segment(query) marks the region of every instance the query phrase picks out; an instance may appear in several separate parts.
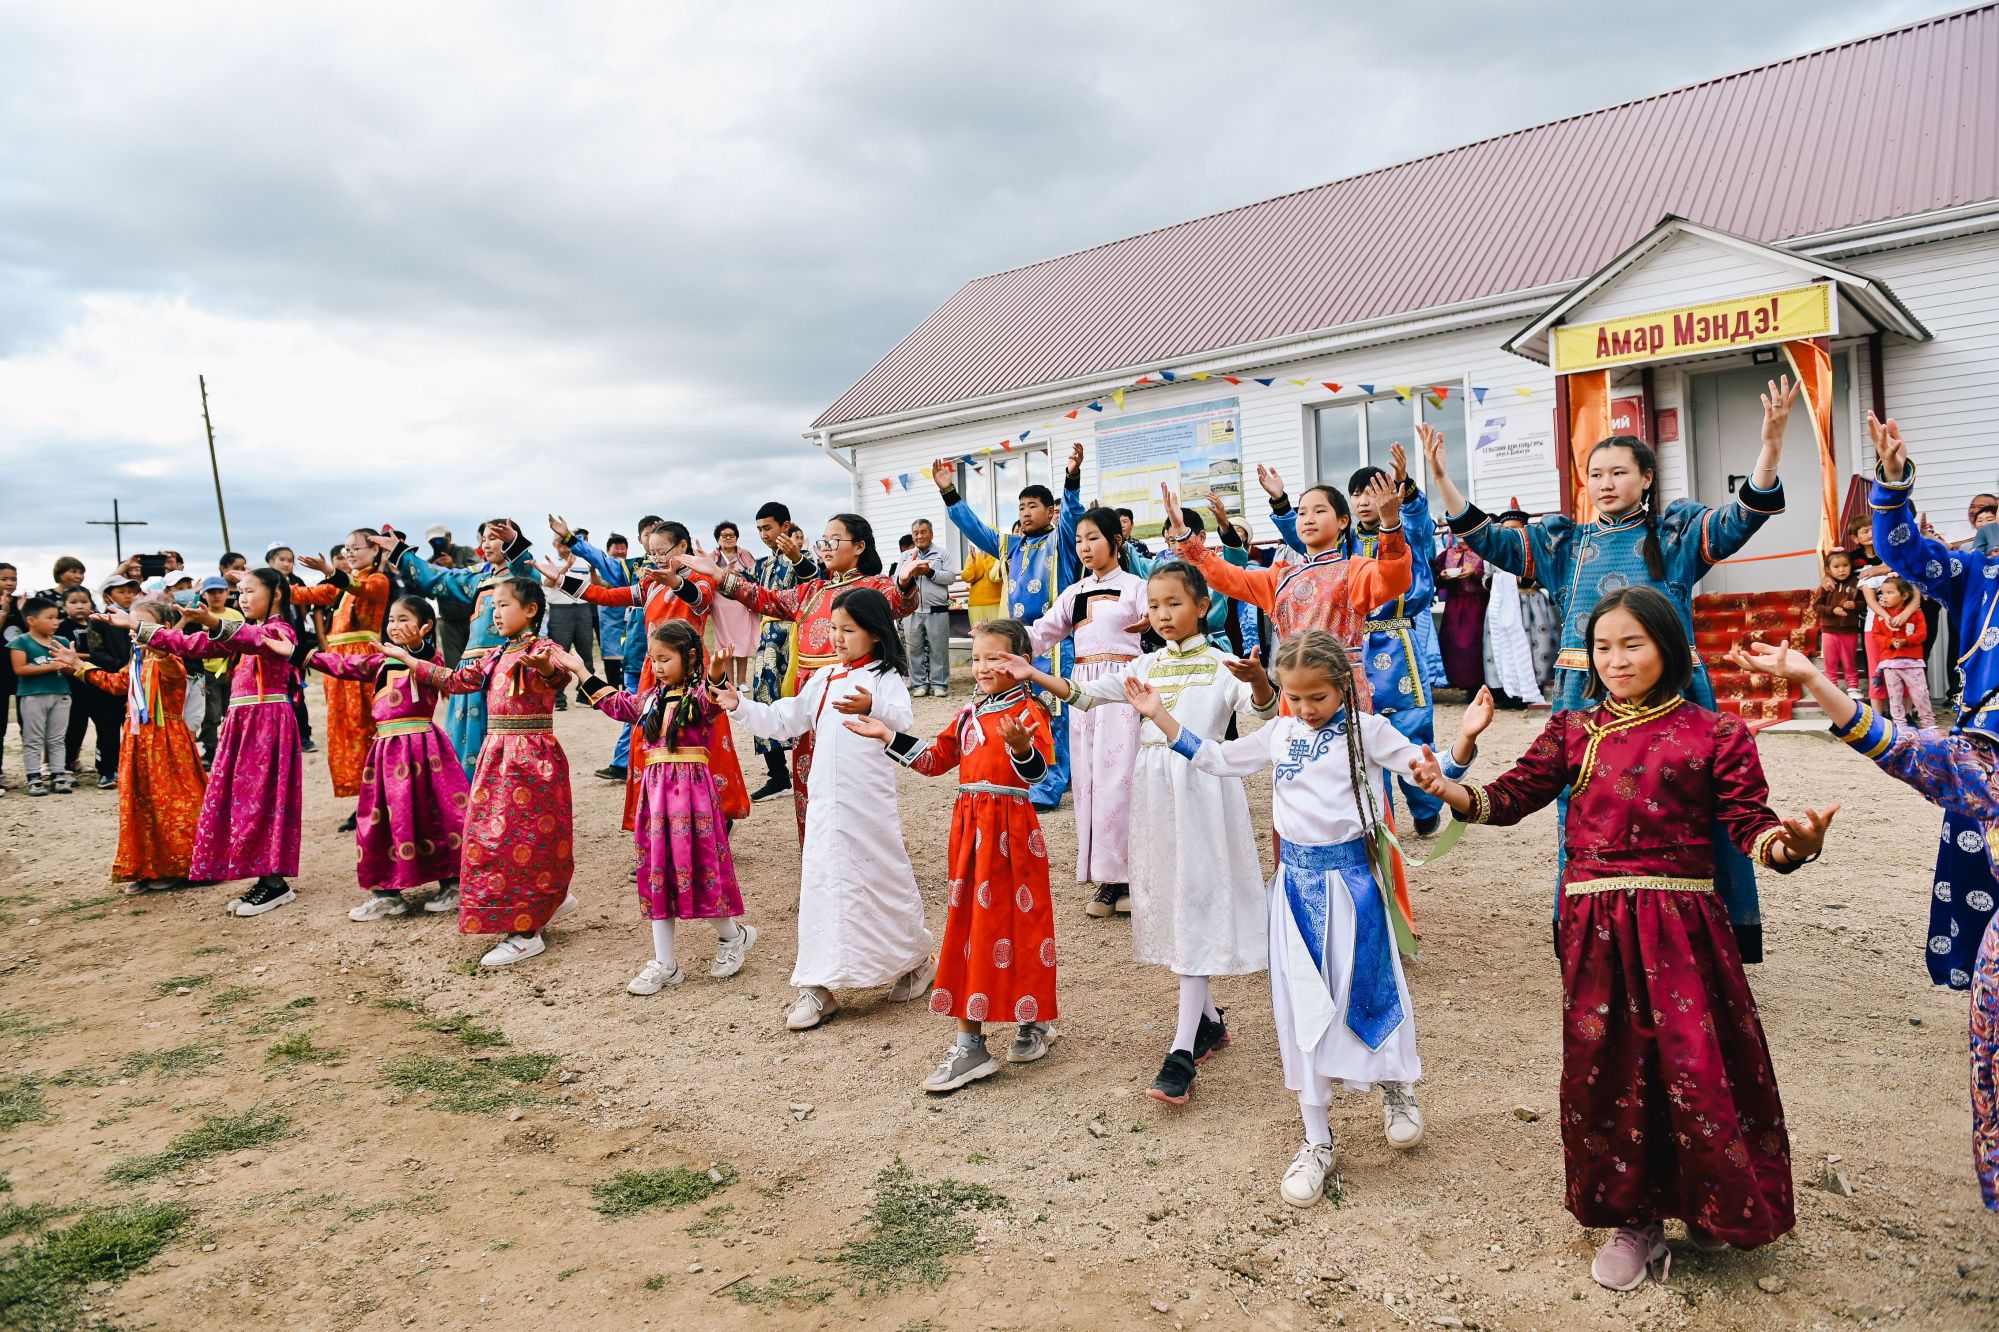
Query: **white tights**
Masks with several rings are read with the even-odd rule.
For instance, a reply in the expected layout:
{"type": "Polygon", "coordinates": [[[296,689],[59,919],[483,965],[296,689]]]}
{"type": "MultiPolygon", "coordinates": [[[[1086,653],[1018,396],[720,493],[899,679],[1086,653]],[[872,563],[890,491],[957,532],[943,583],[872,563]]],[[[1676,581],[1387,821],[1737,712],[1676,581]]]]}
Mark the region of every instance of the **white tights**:
{"type": "Polygon", "coordinates": [[[1307,1072],[1306,1076],[1308,1081],[1307,1089],[1299,1093],[1300,1109],[1304,1124],[1306,1142],[1316,1145],[1329,1145],[1333,1141],[1328,1114],[1333,1088],[1331,1079],[1307,1072]]]}
{"type": "MultiPolygon", "coordinates": [[[[660,965],[670,971],[678,967],[675,939],[676,922],[672,919],[651,921],[655,958],[660,965]]],[[[713,922],[718,938],[726,942],[737,937],[738,927],[734,918],[716,918],[713,922]]]]}
{"type": "Polygon", "coordinates": [[[1213,1003],[1209,978],[1205,976],[1180,976],[1179,981],[1178,1011],[1175,1036],[1171,1049],[1192,1052],[1200,1020],[1205,1015],[1211,1022],[1220,1020],[1213,1003]]]}

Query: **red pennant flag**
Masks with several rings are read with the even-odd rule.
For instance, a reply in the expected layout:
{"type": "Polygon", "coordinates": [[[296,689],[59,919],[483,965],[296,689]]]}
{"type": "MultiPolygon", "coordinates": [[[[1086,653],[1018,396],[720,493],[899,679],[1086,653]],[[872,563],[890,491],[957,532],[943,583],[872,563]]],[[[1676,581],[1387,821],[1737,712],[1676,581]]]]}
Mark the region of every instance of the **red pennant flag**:
{"type": "Polygon", "coordinates": [[[1337,393],[1341,391],[1341,385],[1333,382],[1322,382],[1322,386],[1330,392],[1337,393]]]}
{"type": "Polygon", "coordinates": [[[1134,382],[1138,385],[1144,385],[1150,383],[1153,378],[1150,376],[1143,376],[1134,382]]]}
{"type": "Polygon", "coordinates": [[[1079,408],[1066,413],[1066,419],[1073,420],[1077,419],[1082,409],[1079,408]]]}
{"type": "Polygon", "coordinates": [[[1234,387],[1242,382],[1240,378],[1231,376],[1224,375],[1219,377],[1234,387]]]}
{"type": "Polygon", "coordinates": [[[1450,386],[1446,385],[1433,386],[1432,391],[1439,400],[1447,399],[1450,391],[1450,386]]]}
{"type": "Polygon", "coordinates": [[[1010,439],[1000,441],[1000,445],[1003,451],[1010,452],[1014,445],[1014,441],[1010,439]]]}
{"type": "Polygon", "coordinates": [[[892,487],[893,483],[891,478],[885,477],[880,479],[886,493],[892,491],[892,487]]]}

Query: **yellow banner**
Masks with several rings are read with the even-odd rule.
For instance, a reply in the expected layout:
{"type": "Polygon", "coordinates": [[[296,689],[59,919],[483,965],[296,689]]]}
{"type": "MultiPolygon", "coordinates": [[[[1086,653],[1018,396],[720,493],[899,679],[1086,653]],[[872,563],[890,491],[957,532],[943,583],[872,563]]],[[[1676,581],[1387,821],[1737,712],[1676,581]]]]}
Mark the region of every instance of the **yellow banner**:
{"type": "Polygon", "coordinates": [[[1555,373],[1566,374],[1609,366],[1691,356],[1764,344],[1788,342],[1837,333],[1831,284],[1816,285],[1603,321],[1559,327],[1553,331],[1552,360],[1555,373]]]}

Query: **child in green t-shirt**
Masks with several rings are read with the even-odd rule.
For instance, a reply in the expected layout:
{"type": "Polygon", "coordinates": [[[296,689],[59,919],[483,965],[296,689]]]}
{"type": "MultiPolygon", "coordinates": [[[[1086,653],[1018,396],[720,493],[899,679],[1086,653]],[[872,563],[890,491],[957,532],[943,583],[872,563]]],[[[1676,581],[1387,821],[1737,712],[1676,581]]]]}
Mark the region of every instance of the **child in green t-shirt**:
{"type": "Polygon", "coordinates": [[[61,620],[61,607],[47,598],[31,597],[22,605],[26,629],[7,643],[16,680],[16,691],[23,734],[24,763],[28,777],[28,796],[48,795],[51,781],[57,794],[74,792],[74,782],[66,763],[66,734],[71,704],[69,685],[54,659],[55,648],[70,645],[54,633],[61,620]]]}

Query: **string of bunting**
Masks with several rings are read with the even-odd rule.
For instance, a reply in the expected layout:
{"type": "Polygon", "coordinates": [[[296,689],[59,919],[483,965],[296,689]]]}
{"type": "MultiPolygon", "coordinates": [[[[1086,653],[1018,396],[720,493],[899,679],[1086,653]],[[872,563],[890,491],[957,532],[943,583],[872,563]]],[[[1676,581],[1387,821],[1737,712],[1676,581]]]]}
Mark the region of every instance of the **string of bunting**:
{"type": "MultiPolygon", "coordinates": [[[[1281,382],[1300,388],[1317,386],[1335,394],[1352,388],[1369,397],[1384,387],[1406,402],[1419,393],[1434,407],[1441,409],[1453,392],[1469,393],[1476,404],[1482,405],[1490,394],[1508,393],[1531,400],[1536,390],[1529,386],[1490,386],[1346,384],[1292,377],[1237,376],[1210,372],[1179,372],[1163,370],[1139,378],[1105,396],[1063,413],[1059,420],[1077,421],[1084,412],[1105,413],[1107,403],[1122,413],[1127,393],[1134,389],[1197,381],[1218,381],[1234,387],[1255,386],[1268,389],[1281,382]]],[[[959,456],[959,461],[976,472],[982,472],[984,465],[976,460],[1009,451],[1027,442],[1034,433],[1053,431],[1058,423],[1053,418],[989,446],[959,456]]],[[[904,473],[879,479],[886,493],[899,486],[906,491],[912,483],[912,475],[904,473]]]]}

